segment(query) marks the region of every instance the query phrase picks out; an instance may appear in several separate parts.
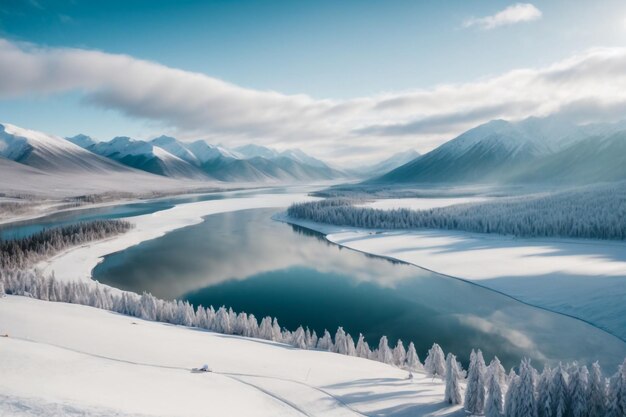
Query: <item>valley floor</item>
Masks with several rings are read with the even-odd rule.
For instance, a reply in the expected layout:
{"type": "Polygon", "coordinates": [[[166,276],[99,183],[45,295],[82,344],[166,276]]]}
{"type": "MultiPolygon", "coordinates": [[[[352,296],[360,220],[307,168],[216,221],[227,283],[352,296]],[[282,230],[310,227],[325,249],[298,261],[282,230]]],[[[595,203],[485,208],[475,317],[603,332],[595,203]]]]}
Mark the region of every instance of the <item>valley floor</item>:
{"type": "Polygon", "coordinates": [[[75,416],[325,416],[460,416],[465,414],[459,407],[449,407],[442,403],[444,384],[419,373],[410,382],[405,371],[373,361],[320,351],[299,350],[287,345],[146,321],[84,306],[49,302],[14,296],[0,298],[0,403],[0,415],[13,417],[52,415],[75,416]],[[191,369],[208,364],[213,372],[197,373],[191,369]]]}

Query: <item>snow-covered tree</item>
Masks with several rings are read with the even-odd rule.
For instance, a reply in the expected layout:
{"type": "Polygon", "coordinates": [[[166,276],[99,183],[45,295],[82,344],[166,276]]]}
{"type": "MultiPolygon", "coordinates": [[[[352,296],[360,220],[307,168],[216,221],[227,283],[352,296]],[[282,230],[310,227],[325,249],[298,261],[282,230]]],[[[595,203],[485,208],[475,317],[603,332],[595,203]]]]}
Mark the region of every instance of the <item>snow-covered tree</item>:
{"type": "Polygon", "coordinates": [[[356,349],[354,341],[351,335],[349,334],[346,335],[347,346],[348,350],[347,355],[352,356],[356,356],[356,349]]]}
{"type": "Polygon", "coordinates": [[[609,383],[608,393],[607,398],[608,400],[606,417],[622,417],[626,416],[626,359],[619,367],[617,373],[612,376],[609,383]]]}
{"type": "Polygon", "coordinates": [[[462,399],[460,387],[462,379],[461,372],[460,372],[456,358],[452,353],[448,353],[445,364],[446,368],[445,373],[445,382],[444,401],[449,404],[457,405],[462,403],[462,399]]]}
{"type": "Polygon", "coordinates": [[[340,354],[347,355],[348,353],[348,345],[345,330],[340,326],[337,330],[334,341],[334,347],[333,351],[340,354]]]}
{"type": "Polygon", "coordinates": [[[307,347],[309,349],[315,349],[317,346],[318,339],[317,335],[315,331],[311,332],[307,327],[306,333],[305,331],[307,347]]]}
{"type": "Polygon", "coordinates": [[[464,402],[465,408],[470,414],[479,415],[484,414],[485,398],[485,364],[482,353],[479,349],[476,353],[473,349],[470,356],[470,363],[468,371],[467,383],[464,402]]]}
{"type": "Polygon", "coordinates": [[[491,361],[487,368],[486,372],[486,376],[485,380],[488,381],[492,375],[495,375],[501,387],[505,386],[507,381],[506,372],[499,359],[496,355],[491,361]]]}
{"type": "Polygon", "coordinates": [[[379,343],[378,352],[378,361],[388,364],[393,364],[393,355],[390,348],[389,349],[388,340],[386,336],[382,336],[379,343]]]}
{"type": "Polygon", "coordinates": [[[588,370],[585,366],[579,367],[578,366],[572,368],[571,372],[569,372],[569,382],[568,386],[569,390],[570,402],[569,415],[573,417],[587,417],[588,415],[588,370]]]}
{"type": "Polygon", "coordinates": [[[535,395],[535,382],[534,380],[536,372],[532,367],[529,359],[525,359],[521,361],[520,369],[519,382],[517,390],[516,411],[515,417],[537,417],[537,409],[535,395]]]}
{"type": "Polygon", "coordinates": [[[303,329],[301,325],[293,334],[292,341],[292,345],[300,349],[307,349],[306,337],[304,329],[303,329]]]}
{"type": "Polygon", "coordinates": [[[569,407],[570,401],[568,383],[568,376],[566,371],[562,364],[558,364],[560,365],[554,370],[552,380],[552,395],[551,395],[553,403],[552,410],[552,415],[555,417],[565,417],[569,407]]]}
{"type": "Polygon", "coordinates": [[[588,413],[589,417],[603,417],[606,413],[606,404],[607,400],[606,395],[606,383],[601,370],[599,363],[595,362],[592,366],[589,378],[588,409],[588,413]]]}
{"type": "Polygon", "coordinates": [[[259,337],[266,340],[272,340],[273,332],[272,325],[272,321],[271,317],[267,316],[262,319],[259,329],[259,337]]]}
{"type": "Polygon", "coordinates": [[[420,361],[413,342],[410,342],[408,348],[406,356],[406,366],[408,370],[413,371],[417,371],[425,369],[420,361]]]}
{"type": "Polygon", "coordinates": [[[506,393],[505,398],[504,415],[507,417],[522,417],[518,416],[517,407],[519,386],[520,382],[520,378],[512,368],[507,378],[508,380],[508,389],[506,393]]]}
{"type": "Polygon", "coordinates": [[[334,346],[331,335],[330,334],[327,330],[324,330],[324,334],[323,335],[318,341],[317,349],[331,351],[333,351],[334,347],[334,346]]]}
{"type": "Polygon", "coordinates": [[[537,407],[538,417],[551,417],[553,408],[552,389],[552,377],[553,379],[552,371],[549,367],[545,367],[538,380],[537,387],[537,407]]]}
{"type": "Polygon", "coordinates": [[[278,342],[282,342],[282,334],[280,326],[278,323],[277,318],[273,318],[272,329],[272,336],[271,340],[278,342]]]}
{"type": "Polygon", "coordinates": [[[445,358],[444,353],[440,346],[436,342],[428,352],[425,362],[424,367],[429,376],[437,376],[441,378],[445,378],[445,358]]]}
{"type": "Polygon", "coordinates": [[[363,334],[360,333],[359,336],[356,346],[356,356],[363,358],[368,358],[369,356],[369,349],[366,349],[366,343],[363,334]]]}
{"type": "Polygon", "coordinates": [[[393,357],[393,361],[394,365],[398,367],[403,368],[405,367],[406,359],[406,351],[403,344],[402,340],[398,339],[396,347],[394,348],[392,353],[393,357]]]}
{"type": "Polygon", "coordinates": [[[503,399],[502,388],[501,384],[500,379],[496,373],[492,372],[489,378],[487,386],[487,395],[485,409],[485,417],[503,417],[503,399]]]}

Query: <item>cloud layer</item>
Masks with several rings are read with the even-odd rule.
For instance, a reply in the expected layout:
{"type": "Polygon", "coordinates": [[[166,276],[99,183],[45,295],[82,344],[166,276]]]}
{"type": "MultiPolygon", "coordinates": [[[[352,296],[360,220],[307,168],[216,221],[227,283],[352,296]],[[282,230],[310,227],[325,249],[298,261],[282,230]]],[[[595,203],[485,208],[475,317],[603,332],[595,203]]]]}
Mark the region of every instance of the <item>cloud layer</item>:
{"type": "Polygon", "coordinates": [[[464,27],[472,27],[476,26],[486,30],[490,30],[502,26],[537,20],[542,17],[542,12],[532,4],[526,3],[517,3],[517,4],[510,6],[499,12],[493,15],[480,18],[473,18],[469,19],[464,22],[464,27]]]}
{"type": "Polygon", "coordinates": [[[475,82],[437,86],[430,89],[384,94],[341,101],[317,99],[304,95],[287,95],[276,92],[243,88],[203,74],[180,70],[127,56],[82,49],[42,48],[0,40],[0,99],[8,100],[24,96],[79,92],[87,103],[122,112],[128,116],[159,122],[165,132],[191,139],[202,137],[232,146],[249,142],[280,147],[299,147],[317,156],[340,162],[352,158],[378,157],[411,147],[425,151],[478,124],[497,118],[514,120],[527,117],[565,113],[579,123],[608,118],[620,118],[626,103],[626,48],[606,48],[590,50],[544,68],[517,70],[475,82]]]}

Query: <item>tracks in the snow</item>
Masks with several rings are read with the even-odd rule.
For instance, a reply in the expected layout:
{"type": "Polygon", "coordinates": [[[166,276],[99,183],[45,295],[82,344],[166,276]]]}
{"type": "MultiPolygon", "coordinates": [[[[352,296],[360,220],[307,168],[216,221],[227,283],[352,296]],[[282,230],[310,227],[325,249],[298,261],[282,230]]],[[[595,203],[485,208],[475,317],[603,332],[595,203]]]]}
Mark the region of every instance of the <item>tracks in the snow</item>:
{"type": "MultiPolygon", "coordinates": [[[[255,389],[272,398],[278,402],[304,416],[313,417],[320,415],[329,416],[327,415],[346,416],[364,416],[366,415],[356,410],[336,396],[321,388],[296,380],[288,378],[262,375],[228,372],[212,371],[211,373],[222,376],[255,389]],[[327,405],[325,410],[310,409],[310,407],[305,407],[285,397],[284,393],[280,394],[268,387],[258,383],[254,383],[249,380],[259,379],[271,381],[279,381],[297,386],[301,389],[312,391],[332,403],[327,405]]],[[[191,372],[190,368],[149,363],[134,361],[107,356],[80,350],[61,345],[39,341],[22,337],[10,337],[13,339],[34,343],[46,345],[84,355],[96,358],[130,365],[155,368],[178,371],[191,372]]],[[[301,398],[301,396],[296,393],[296,397],[301,398]]]]}

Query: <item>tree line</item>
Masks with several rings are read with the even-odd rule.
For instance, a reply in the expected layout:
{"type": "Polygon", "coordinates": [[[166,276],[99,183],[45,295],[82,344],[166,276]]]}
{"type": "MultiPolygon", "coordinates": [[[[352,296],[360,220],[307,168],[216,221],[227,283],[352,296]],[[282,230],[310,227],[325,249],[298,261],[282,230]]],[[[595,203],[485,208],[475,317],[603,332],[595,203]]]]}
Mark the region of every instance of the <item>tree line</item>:
{"type": "Polygon", "coordinates": [[[27,296],[43,300],[86,305],[148,320],[199,328],[220,333],[263,339],[288,344],[301,349],[316,349],[378,361],[410,371],[421,371],[445,381],[444,401],[453,405],[462,405],[470,414],[494,417],[626,417],[626,359],[611,378],[606,380],[598,363],[594,363],[590,369],[576,363],[551,368],[547,367],[540,373],[532,367],[529,360],[523,359],[517,371],[513,369],[507,374],[496,356],[487,367],[480,349],[472,352],[467,372],[451,352],[446,356],[438,344],[433,345],[422,364],[412,342],[406,347],[400,339],[392,348],[386,336],[382,336],[377,346],[372,349],[361,333],[356,340],[340,326],[333,337],[327,329],[319,338],[315,331],[300,326],[294,332],[281,327],[277,319],[267,316],[258,321],[254,314],[238,313],[224,306],[218,308],[198,306],[194,308],[188,301],[159,299],[148,293],[112,292],[109,287],[93,282],[66,282],[58,280],[52,275],[46,278],[38,270],[0,269],[0,293],[27,296]]]}
{"type": "Polygon", "coordinates": [[[133,226],[130,222],[119,220],[97,220],[88,222],[81,222],[76,224],[46,229],[32,235],[22,238],[6,240],[0,239],[0,268],[8,269],[23,268],[46,257],[49,257],[67,248],[88,242],[105,238],[128,231],[133,226]]]}
{"type": "Polygon", "coordinates": [[[398,209],[384,210],[354,206],[353,200],[337,198],[305,203],[296,203],[289,207],[287,213],[292,218],[342,226],[377,229],[435,229],[458,230],[481,233],[493,233],[526,237],[554,237],[626,240],[626,186],[622,184],[614,185],[547,195],[506,198],[480,203],[469,203],[423,210],[398,209]]]}

